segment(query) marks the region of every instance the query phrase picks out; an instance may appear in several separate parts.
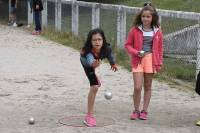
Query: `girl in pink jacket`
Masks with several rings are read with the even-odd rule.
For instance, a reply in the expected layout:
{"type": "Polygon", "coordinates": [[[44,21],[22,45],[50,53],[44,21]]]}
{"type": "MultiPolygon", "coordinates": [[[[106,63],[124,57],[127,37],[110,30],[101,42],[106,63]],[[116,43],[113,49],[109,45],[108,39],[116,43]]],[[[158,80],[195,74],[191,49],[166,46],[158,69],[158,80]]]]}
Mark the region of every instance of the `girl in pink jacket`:
{"type": "Polygon", "coordinates": [[[159,17],[157,13],[155,8],[150,4],[152,3],[145,3],[143,8],[142,9],[136,17],[134,24],[134,25],[130,30],[127,39],[125,43],[125,48],[130,56],[131,56],[131,62],[134,84],[134,89],[133,98],[134,108],[132,113],[131,114],[130,119],[132,120],[139,119],[143,120],[147,120],[147,116],[148,114],[147,112],[150,101],[151,95],[152,81],[154,73],[160,71],[162,65],[163,59],[163,36],[161,31],[159,27],[159,17]],[[144,93],[143,106],[141,110],[140,109],[141,94],[142,86],[144,86],[144,93]]]}

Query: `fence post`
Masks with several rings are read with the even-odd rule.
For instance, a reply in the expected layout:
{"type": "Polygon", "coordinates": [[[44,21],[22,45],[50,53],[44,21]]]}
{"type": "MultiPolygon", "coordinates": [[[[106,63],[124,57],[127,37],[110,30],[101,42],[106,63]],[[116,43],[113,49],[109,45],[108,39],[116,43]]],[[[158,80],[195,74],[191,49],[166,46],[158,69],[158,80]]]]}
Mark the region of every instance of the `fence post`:
{"type": "Polygon", "coordinates": [[[9,20],[10,22],[10,17],[11,5],[11,0],[9,0],[9,4],[8,2],[9,6],[8,4],[9,8],[9,20]]]}
{"type": "Polygon", "coordinates": [[[32,25],[33,23],[33,11],[31,11],[30,2],[29,0],[27,1],[28,7],[28,25],[32,25]]]}
{"type": "Polygon", "coordinates": [[[77,3],[77,1],[72,1],[72,33],[77,36],[78,36],[79,22],[79,7],[77,3]]]}
{"type": "Polygon", "coordinates": [[[44,8],[42,12],[42,27],[47,27],[47,17],[48,15],[47,10],[48,12],[47,5],[47,0],[44,0],[43,3],[43,8],[44,8]]]}
{"type": "Polygon", "coordinates": [[[122,7],[124,6],[119,6],[119,7],[117,11],[117,47],[122,48],[123,48],[123,45],[125,41],[126,35],[126,12],[124,8],[122,7]]]}
{"type": "Polygon", "coordinates": [[[196,36],[197,42],[197,59],[196,66],[197,64],[196,69],[196,78],[197,80],[197,75],[200,69],[200,17],[198,21],[199,26],[197,30],[197,38],[196,36]]]}
{"type": "Polygon", "coordinates": [[[100,4],[93,4],[92,9],[92,29],[97,28],[100,26],[100,4]]]}
{"type": "Polygon", "coordinates": [[[159,22],[161,28],[162,19],[162,16],[159,15],[159,22]]]}
{"type": "Polygon", "coordinates": [[[61,13],[62,9],[62,5],[61,0],[56,0],[55,5],[55,27],[56,31],[61,31],[61,17],[62,11],[61,13]]]}

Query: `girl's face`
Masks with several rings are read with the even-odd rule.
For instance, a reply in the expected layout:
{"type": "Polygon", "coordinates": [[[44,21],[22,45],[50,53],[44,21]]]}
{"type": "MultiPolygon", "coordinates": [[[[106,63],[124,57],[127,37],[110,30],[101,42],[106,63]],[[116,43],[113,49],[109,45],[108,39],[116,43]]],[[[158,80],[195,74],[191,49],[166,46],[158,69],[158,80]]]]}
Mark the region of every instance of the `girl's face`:
{"type": "Polygon", "coordinates": [[[152,19],[152,15],[150,11],[148,10],[147,10],[143,11],[143,13],[141,15],[141,19],[143,26],[147,27],[151,27],[152,19]]]}
{"type": "Polygon", "coordinates": [[[101,48],[103,44],[103,39],[101,35],[102,34],[97,33],[97,34],[92,35],[92,41],[91,39],[92,46],[94,50],[98,50],[98,52],[101,48]]]}

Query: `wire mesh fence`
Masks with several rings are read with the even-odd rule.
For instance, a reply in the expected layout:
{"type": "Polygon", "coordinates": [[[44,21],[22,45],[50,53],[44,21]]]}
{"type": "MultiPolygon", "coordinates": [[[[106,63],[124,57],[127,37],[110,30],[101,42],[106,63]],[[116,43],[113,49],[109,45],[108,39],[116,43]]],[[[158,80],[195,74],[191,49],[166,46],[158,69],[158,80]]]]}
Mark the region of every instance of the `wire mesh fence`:
{"type": "MultiPolygon", "coordinates": [[[[161,25],[164,36],[164,65],[163,72],[160,74],[170,76],[174,78],[178,78],[188,80],[195,80],[197,64],[198,60],[197,55],[197,45],[199,41],[198,34],[199,36],[199,22],[196,20],[162,16],[161,19],[161,25]]],[[[117,10],[109,9],[110,8],[104,9],[100,9],[100,14],[99,18],[100,22],[100,26],[105,32],[108,42],[110,42],[114,48],[117,48],[117,33],[120,32],[117,28],[117,24],[118,17],[117,10]]],[[[78,13],[78,33],[81,37],[86,38],[87,34],[92,27],[92,6],[85,6],[79,5],[78,13]]],[[[61,3],[61,32],[72,32],[72,3],[61,3]]],[[[56,16],[55,17],[56,1],[47,1],[47,27],[55,28],[56,16]]],[[[21,0],[17,10],[17,15],[18,21],[23,21],[27,23],[27,17],[28,12],[27,5],[27,0],[21,0]]],[[[134,13],[130,12],[126,12],[126,18],[125,31],[124,36],[127,36],[128,31],[129,31],[133,24],[134,17],[136,16],[136,12],[134,13]]],[[[4,2],[0,6],[1,13],[0,18],[2,20],[8,20],[8,2],[4,2]]],[[[126,55],[120,55],[123,56],[128,56],[126,55]]]]}
{"type": "Polygon", "coordinates": [[[62,32],[71,32],[71,27],[72,29],[71,25],[72,17],[71,18],[72,10],[71,5],[67,4],[62,4],[62,11],[61,18],[62,16],[61,24],[62,22],[61,28],[62,26],[62,32]]]}
{"type": "Polygon", "coordinates": [[[47,9],[50,9],[48,10],[47,11],[47,25],[52,28],[54,28],[55,24],[55,3],[53,2],[48,1],[47,4],[47,9]]]}
{"type": "Polygon", "coordinates": [[[117,15],[115,11],[112,11],[103,9],[101,10],[100,11],[100,26],[103,30],[104,29],[105,34],[107,38],[107,41],[114,45],[116,45],[117,36],[116,32],[117,34],[117,15]]]}
{"type": "Polygon", "coordinates": [[[92,26],[91,22],[92,21],[91,18],[92,13],[91,15],[92,9],[88,7],[86,7],[80,6],[79,9],[79,35],[84,38],[86,38],[87,35],[89,30],[91,29],[91,24],[92,26]]]}
{"type": "Polygon", "coordinates": [[[9,12],[8,13],[9,6],[8,1],[0,1],[0,20],[5,22],[6,21],[8,20],[9,12]]]}
{"type": "Polygon", "coordinates": [[[183,19],[171,18],[163,17],[162,20],[162,29],[164,33],[164,64],[167,64],[163,66],[168,72],[169,70],[168,75],[174,77],[182,79],[191,80],[195,80],[196,73],[197,47],[198,37],[197,39],[198,33],[198,27],[199,29],[198,21],[193,20],[183,19]]]}

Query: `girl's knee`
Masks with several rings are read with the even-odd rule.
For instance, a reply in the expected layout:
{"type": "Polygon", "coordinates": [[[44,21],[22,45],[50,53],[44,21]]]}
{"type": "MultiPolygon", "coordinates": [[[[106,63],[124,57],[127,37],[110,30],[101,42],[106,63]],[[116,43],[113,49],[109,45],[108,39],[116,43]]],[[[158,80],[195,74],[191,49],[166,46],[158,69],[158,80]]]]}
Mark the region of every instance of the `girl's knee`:
{"type": "Polygon", "coordinates": [[[143,87],[134,87],[134,92],[141,92],[142,88],[143,87]]]}
{"type": "Polygon", "coordinates": [[[97,93],[99,87],[96,85],[92,86],[91,85],[91,90],[93,93],[97,93]]]}
{"type": "Polygon", "coordinates": [[[151,91],[151,87],[146,87],[148,88],[144,88],[145,93],[146,92],[151,91]]]}

